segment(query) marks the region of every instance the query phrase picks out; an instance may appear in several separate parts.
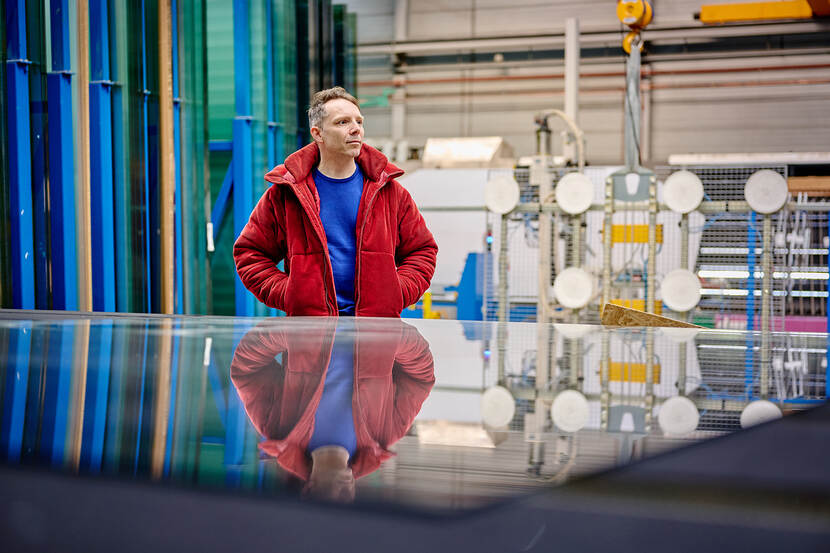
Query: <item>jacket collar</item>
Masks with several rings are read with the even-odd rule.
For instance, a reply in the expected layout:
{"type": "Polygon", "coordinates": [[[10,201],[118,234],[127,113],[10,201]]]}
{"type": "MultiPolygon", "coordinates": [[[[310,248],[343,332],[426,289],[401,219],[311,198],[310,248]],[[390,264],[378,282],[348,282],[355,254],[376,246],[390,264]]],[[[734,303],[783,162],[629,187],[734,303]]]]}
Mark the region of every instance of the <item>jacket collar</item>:
{"type": "MultiPolygon", "coordinates": [[[[306,181],[311,175],[320,158],[319,149],[316,143],[313,142],[288,156],[283,164],[275,168],[265,175],[265,179],[269,182],[276,184],[287,184],[293,187],[306,181]]],[[[376,149],[364,143],[356,161],[360,167],[365,177],[371,182],[382,186],[390,180],[401,176],[405,172],[387,160],[385,155],[376,149]]]]}

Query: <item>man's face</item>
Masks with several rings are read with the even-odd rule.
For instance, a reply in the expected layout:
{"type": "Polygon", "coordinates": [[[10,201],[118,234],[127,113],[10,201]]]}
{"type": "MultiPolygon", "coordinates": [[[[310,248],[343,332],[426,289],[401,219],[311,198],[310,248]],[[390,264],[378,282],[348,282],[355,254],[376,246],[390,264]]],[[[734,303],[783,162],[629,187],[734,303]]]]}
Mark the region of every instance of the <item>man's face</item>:
{"type": "Polygon", "coordinates": [[[303,496],[325,501],[349,503],[353,502],[355,498],[355,479],[351,468],[347,467],[341,469],[327,470],[321,470],[313,473],[303,489],[303,496]]]}
{"type": "Polygon", "coordinates": [[[329,101],[325,105],[326,116],[323,120],[321,127],[312,127],[312,135],[322,151],[330,155],[344,155],[355,158],[359,155],[364,135],[363,118],[358,107],[349,101],[339,98],[329,101]]]}

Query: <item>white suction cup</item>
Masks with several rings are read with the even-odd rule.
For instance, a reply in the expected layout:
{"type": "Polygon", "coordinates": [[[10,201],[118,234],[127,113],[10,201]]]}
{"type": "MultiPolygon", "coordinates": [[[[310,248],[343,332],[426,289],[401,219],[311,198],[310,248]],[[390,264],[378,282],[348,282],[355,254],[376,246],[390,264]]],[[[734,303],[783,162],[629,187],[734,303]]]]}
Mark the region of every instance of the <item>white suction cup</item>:
{"type": "Polygon", "coordinates": [[[586,306],[593,296],[593,284],[591,275],[586,271],[580,268],[572,267],[564,270],[554,280],[553,292],[556,299],[562,306],[572,309],[578,309],[586,306]]]}
{"type": "Polygon", "coordinates": [[[752,174],[746,182],[744,192],[746,200],[754,211],[763,214],[771,214],[777,212],[786,204],[788,197],[788,187],[785,178],[773,170],[763,169],[752,174]]]}
{"type": "Polygon", "coordinates": [[[740,423],[742,428],[746,428],[783,417],[780,407],[767,400],[756,400],[749,403],[743,410],[740,417],[740,423]]]}
{"type": "Polygon", "coordinates": [[[554,323],[555,330],[560,333],[566,338],[571,339],[579,339],[587,336],[598,329],[600,327],[586,324],[562,323],[554,323]]]}
{"type": "Polygon", "coordinates": [[[485,185],[484,195],[486,207],[491,211],[498,214],[503,214],[508,213],[514,209],[518,203],[520,198],[520,192],[519,187],[515,180],[510,176],[506,175],[499,175],[490,179],[485,185]]]}
{"type": "Polygon", "coordinates": [[[699,413],[694,403],[686,397],[680,396],[676,396],[668,399],[660,406],[658,417],[658,424],[665,434],[669,436],[684,436],[694,431],[697,427],[699,420],[699,413]]]}
{"type": "Polygon", "coordinates": [[[559,429],[565,432],[576,432],[582,429],[588,421],[589,415],[589,407],[588,402],[583,394],[575,390],[565,390],[557,395],[551,406],[551,417],[553,421],[559,429]]]}
{"type": "Polygon", "coordinates": [[[577,172],[573,172],[565,175],[557,182],[555,189],[555,194],[556,202],[564,212],[574,215],[581,214],[589,209],[592,203],[594,195],[594,189],[592,181],[586,176],[577,172]]]}
{"type": "Polygon", "coordinates": [[[670,341],[678,344],[691,342],[699,332],[699,329],[693,328],[678,328],[666,327],[660,329],[662,334],[670,341]]]}
{"type": "Polygon", "coordinates": [[[690,310],[696,306],[700,300],[701,296],[701,291],[700,282],[697,276],[690,271],[683,269],[677,269],[667,274],[663,279],[660,289],[663,301],[672,311],[679,312],[685,312],[690,310]]]}
{"type": "Polygon", "coordinates": [[[483,423],[488,427],[493,428],[502,428],[508,426],[515,414],[515,402],[513,397],[507,389],[501,386],[494,386],[489,388],[482,394],[481,403],[481,410],[483,423]]]}
{"type": "Polygon", "coordinates": [[[681,170],[670,175],[665,181],[663,191],[663,198],[665,203],[672,211],[683,214],[693,211],[699,206],[704,196],[704,191],[702,183],[698,176],[689,171],[681,170]]]}

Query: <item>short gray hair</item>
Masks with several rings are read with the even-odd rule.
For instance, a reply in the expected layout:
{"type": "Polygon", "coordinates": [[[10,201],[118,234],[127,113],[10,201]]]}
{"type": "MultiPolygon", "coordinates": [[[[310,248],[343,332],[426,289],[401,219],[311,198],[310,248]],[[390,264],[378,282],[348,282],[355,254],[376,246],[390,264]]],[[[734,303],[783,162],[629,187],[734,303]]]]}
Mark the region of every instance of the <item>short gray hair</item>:
{"type": "Polygon", "coordinates": [[[312,96],[311,102],[308,111],[309,128],[314,127],[321,127],[323,120],[326,116],[325,104],[330,101],[336,99],[344,99],[352,103],[359,108],[359,103],[357,99],[342,87],[337,86],[335,87],[319,91],[312,96]]]}

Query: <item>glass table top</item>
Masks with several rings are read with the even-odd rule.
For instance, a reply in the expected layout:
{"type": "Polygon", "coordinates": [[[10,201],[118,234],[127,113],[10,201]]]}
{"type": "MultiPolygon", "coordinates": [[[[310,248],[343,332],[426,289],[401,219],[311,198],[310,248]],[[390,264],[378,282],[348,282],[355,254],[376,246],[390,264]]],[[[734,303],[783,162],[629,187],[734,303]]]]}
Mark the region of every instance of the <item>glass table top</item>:
{"type": "Polygon", "coordinates": [[[424,320],[291,318],[251,319],[200,317],[89,316],[5,311],[0,314],[0,457],[6,464],[47,467],[53,470],[269,496],[290,495],[340,501],[378,501],[437,511],[464,511],[553,486],[824,403],[828,387],[827,335],[676,329],[607,329],[589,325],[506,323],[424,320]]]}

